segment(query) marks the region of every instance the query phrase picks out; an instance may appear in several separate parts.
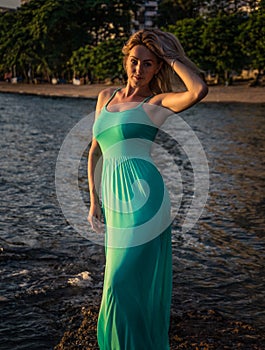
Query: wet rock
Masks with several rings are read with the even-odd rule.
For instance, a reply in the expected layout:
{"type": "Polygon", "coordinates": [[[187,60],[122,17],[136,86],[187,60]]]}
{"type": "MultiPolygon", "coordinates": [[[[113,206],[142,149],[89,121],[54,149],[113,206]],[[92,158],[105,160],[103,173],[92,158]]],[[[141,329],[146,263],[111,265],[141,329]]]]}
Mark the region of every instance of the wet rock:
{"type": "MultiPolygon", "coordinates": [[[[179,317],[173,308],[171,317],[170,336],[170,350],[177,350],[181,349],[190,350],[223,350],[227,349],[232,350],[240,349],[243,350],[260,350],[264,349],[264,345],[265,337],[261,331],[244,322],[231,320],[225,318],[219,313],[213,310],[198,311],[194,310],[188,312],[179,317]]],[[[60,342],[53,350],[98,350],[96,328],[99,307],[90,307],[88,308],[83,308],[81,312],[70,320],[70,329],[65,332],[60,342]]]]}

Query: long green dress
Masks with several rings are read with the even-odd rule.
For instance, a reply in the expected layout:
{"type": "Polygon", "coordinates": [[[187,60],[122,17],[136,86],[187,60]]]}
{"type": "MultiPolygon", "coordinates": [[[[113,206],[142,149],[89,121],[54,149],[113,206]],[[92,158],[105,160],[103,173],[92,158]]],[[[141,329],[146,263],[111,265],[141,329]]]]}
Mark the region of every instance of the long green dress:
{"type": "Polygon", "coordinates": [[[105,247],[106,259],[103,293],[98,321],[98,342],[101,350],[169,350],[168,334],[170,314],[172,274],[171,231],[170,226],[170,200],[161,175],[155,166],[150,154],[152,144],[159,128],[150,120],[143,107],[144,101],[133,108],[120,112],[108,112],[108,104],[115,94],[114,93],[99,115],[93,127],[93,133],[101,148],[103,156],[102,181],[102,201],[106,227],[105,247]]]}

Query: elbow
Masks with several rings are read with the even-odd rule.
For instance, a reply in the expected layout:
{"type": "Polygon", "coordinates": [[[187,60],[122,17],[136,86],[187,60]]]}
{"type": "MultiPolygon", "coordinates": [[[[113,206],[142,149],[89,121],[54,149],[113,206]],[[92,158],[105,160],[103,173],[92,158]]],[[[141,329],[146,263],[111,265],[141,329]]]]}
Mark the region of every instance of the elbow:
{"type": "Polygon", "coordinates": [[[201,87],[199,93],[200,100],[204,98],[208,93],[208,89],[209,91],[207,84],[203,82],[201,85],[201,87]]]}
{"type": "Polygon", "coordinates": [[[195,92],[194,97],[195,102],[198,102],[204,98],[208,93],[208,87],[206,83],[202,82],[198,87],[196,90],[196,94],[195,92]]]}

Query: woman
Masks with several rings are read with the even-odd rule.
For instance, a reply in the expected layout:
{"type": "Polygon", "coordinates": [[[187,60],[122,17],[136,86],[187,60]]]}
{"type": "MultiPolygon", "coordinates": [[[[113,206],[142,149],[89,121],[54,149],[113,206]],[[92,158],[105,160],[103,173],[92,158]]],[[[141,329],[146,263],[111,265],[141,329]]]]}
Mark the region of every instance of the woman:
{"type": "Polygon", "coordinates": [[[126,87],[119,89],[108,88],[99,94],[96,110],[96,116],[93,130],[94,138],[89,152],[88,173],[91,204],[88,219],[93,229],[98,232],[102,231],[103,217],[106,225],[106,264],[102,299],[98,321],[98,342],[101,350],[164,350],[169,349],[168,333],[170,313],[172,273],[170,220],[170,202],[166,187],[150,156],[150,149],[159,128],[170,114],[183,111],[202,99],[207,93],[207,87],[200,77],[200,72],[186,56],[178,40],[171,34],[155,30],[142,30],[132,35],[123,49],[125,69],[128,77],[126,87]],[[172,92],[172,84],[177,77],[182,82],[185,88],[178,92],[172,92]],[[99,200],[99,186],[100,178],[102,195],[102,209],[99,200]]]}

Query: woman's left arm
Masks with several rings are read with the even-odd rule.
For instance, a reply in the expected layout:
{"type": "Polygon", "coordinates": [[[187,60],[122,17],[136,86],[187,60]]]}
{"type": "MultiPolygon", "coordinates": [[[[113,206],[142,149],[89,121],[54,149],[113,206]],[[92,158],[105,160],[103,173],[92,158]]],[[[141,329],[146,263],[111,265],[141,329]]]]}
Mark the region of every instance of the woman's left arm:
{"type": "Polygon", "coordinates": [[[186,87],[186,91],[181,92],[177,92],[163,93],[158,95],[154,97],[152,103],[158,104],[175,112],[180,112],[188,108],[198,102],[206,96],[208,92],[208,88],[206,84],[203,80],[198,74],[194,72],[188,67],[176,59],[167,59],[167,63],[173,68],[175,72],[182,80],[186,87]]]}

